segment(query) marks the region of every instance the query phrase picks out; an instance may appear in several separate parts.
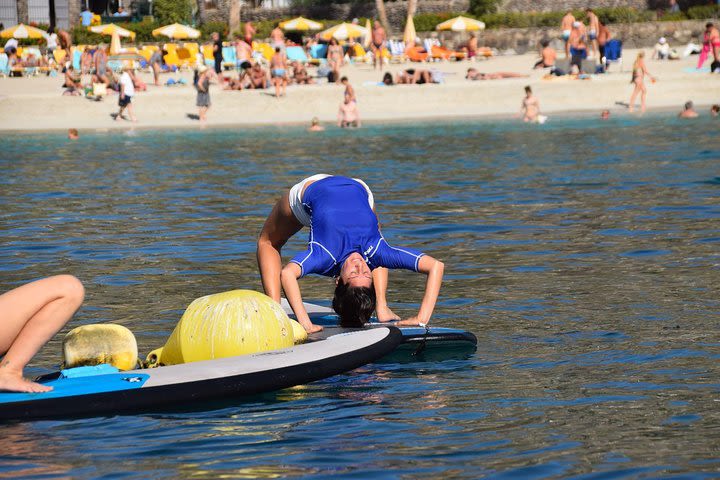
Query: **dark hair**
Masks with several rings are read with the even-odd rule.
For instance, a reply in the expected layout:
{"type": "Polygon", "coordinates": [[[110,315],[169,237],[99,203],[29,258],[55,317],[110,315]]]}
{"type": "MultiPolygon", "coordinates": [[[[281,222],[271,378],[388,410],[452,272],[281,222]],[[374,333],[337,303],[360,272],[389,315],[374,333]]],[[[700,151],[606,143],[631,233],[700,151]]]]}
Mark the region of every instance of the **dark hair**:
{"type": "Polygon", "coordinates": [[[375,309],[376,301],[376,295],[373,287],[353,287],[339,279],[335,291],[332,303],[333,310],[337,313],[340,319],[340,326],[348,328],[362,327],[370,318],[375,309]]]}
{"type": "Polygon", "coordinates": [[[720,112],[720,105],[716,104],[715,104],[711,106],[711,111],[720,112]]]}
{"type": "Polygon", "coordinates": [[[708,22],[706,25],[706,28],[710,28],[713,27],[713,23],[712,22],[708,22]]]}
{"type": "Polygon", "coordinates": [[[383,83],[386,85],[393,85],[394,83],[392,75],[390,72],[386,72],[383,77],[383,83]]]}
{"type": "Polygon", "coordinates": [[[546,39],[545,39],[540,42],[540,43],[543,48],[548,47],[550,42],[546,39]]]}
{"type": "Polygon", "coordinates": [[[348,77],[347,76],[343,76],[340,80],[340,82],[348,81],[348,77]]]}
{"type": "Polygon", "coordinates": [[[529,85],[524,87],[526,93],[531,93],[532,91],[530,86],[529,85]]]}

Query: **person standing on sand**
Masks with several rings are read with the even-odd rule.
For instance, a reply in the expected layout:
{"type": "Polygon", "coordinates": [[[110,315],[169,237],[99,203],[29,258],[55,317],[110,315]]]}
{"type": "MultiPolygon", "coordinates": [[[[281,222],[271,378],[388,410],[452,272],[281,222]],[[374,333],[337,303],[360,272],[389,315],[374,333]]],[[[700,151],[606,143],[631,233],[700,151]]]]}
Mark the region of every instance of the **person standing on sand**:
{"type": "Polygon", "coordinates": [[[281,51],[280,47],[275,47],[275,52],[270,62],[271,76],[275,89],[275,96],[278,98],[285,95],[287,83],[287,64],[285,56],[281,51]]]}
{"type": "Polygon", "coordinates": [[[331,70],[333,74],[333,82],[337,82],[339,78],[340,70],[343,63],[343,48],[339,45],[337,40],[333,36],[330,40],[327,53],[327,59],[328,65],[331,70]]]}
{"type": "Polygon", "coordinates": [[[526,86],[525,91],[526,95],[522,102],[521,107],[521,112],[523,115],[523,121],[537,123],[540,114],[540,110],[539,101],[533,94],[530,86],[526,86]]]}
{"type": "Polygon", "coordinates": [[[245,42],[252,46],[253,38],[253,37],[256,32],[256,30],[253,25],[251,21],[244,22],[243,29],[245,42]]]}
{"type": "Polygon", "coordinates": [[[383,61],[382,54],[386,40],[386,33],[380,22],[376,20],[371,33],[371,38],[372,42],[371,46],[374,60],[374,68],[376,67],[382,72],[383,61]]]}
{"type": "Polygon", "coordinates": [[[646,95],[647,91],[644,82],[644,78],[646,75],[650,77],[653,83],[657,80],[648,72],[644,60],[645,53],[642,51],[638,53],[632,69],[632,76],[631,83],[634,85],[634,89],[631,95],[629,103],[629,111],[631,114],[634,110],[634,103],[637,96],[639,93],[641,96],[641,112],[644,113],[646,109],[646,95]]]}
{"type": "Polygon", "coordinates": [[[164,62],[164,58],[167,54],[167,51],[163,48],[154,51],[149,60],[150,65],[152,70],[154,79],[154,83],[156,86],[160,86],[160,74],[162,70],[162,66],[164,62]]]}
{"type": "Polygon", "coordinates": [[[223,57],[222,50],[223,46],[222,41],[218,32],[212,32],[211,36],[213,43],[213,48],[214,66],[215,72],[219,75],[222,71],[222,63],[223,57]]]}
{"type": "Polygon", "coordinates": [[[204,123],[207,119],[207,112],[211,104],[209,91],[210,79],[210,73],[208,67],[202,64],[198,69],[199,75],[195,86],[197,91],[196,106],[199,107],[199,120],[204,123]]]}
{"type": "Polygon", "coordinates": [[[52,387],[45,386],[23,378],[23,370],[32,357],[66,324],[79,308],[84,298],[84,288],[78,279],[69,275],[59,275],[38,280],[21,286],[0,295],[0,353],[3,357],[0,363],[0,391],[37,393],[51,391],[52,387]]]}
{"type": "Polygon", "coordinates": [[[123,112],[127,109],[130,117],[130,121],[137,122],[134,112],[132,102],[132,98],[135,93],[135,84],[134,74],[131,67],[125,66],[121,75],[119,82],[120,87],[118,104],[119,106],[119,111],[114,119],[117,121],[123,119],[123,112]]]}
{"type": "Polygon", "coordinates": [[[562,18],[561,23],[562,37],[565,43],[565,48],[566,58],[570,58],[569,46],[570,48],[569,40],[575,19],[574,15],[573,15],[571,10],[568,10],[564,17],[562,18]]]}
{"type": "Polygon", "coordinates": [[[271,41],[271,45],[274,49],[276,48],[280,48],[284,55],[285,47],[285,39],[284,32],[280,28],[278,23],[271,32],[270,37],[271,41]]]}
{"type": "Polygon", "coordinates": [[[599,48],[598,37],[600,29],[600,22],[598,17],[591,8],[587,8],[586,10],[588,25],[588,39],[591,45],[593,56],[599,55],[599,48]]]}

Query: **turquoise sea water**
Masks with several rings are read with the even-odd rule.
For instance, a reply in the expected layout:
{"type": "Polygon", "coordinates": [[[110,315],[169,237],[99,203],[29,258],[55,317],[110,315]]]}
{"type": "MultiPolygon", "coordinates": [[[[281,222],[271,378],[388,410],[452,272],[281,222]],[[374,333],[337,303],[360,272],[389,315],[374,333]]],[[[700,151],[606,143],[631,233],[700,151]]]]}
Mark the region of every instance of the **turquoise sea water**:
{"type": "MultiPolygon", "coordinates": [[[[446,276],[433,323],[472,330],[480,339],[476,354],[442,361],[383,361],[316,383],[248,399],[172,409],[162,413],[3,425],[0,437],[0,477],[9,478],[268,478],[309,476],[319,478],[717,478],[720,474],[720,337],[720,123],[707,118],[688,123],[663,115],[601,122],[593,118],[553,119],[541,128],[503,120],[382,125],[310,136],[300,128],[84,134],[79,142],[68,142],[60,133],[3,136],[0,165],[0,291],[35,278],[62,272],[78,275],[87,287],[87,302],[69,326],[103,322],[121,323],[135,332],[142,355],[163,344],[185,307],[198,296],[236,288],[260,289],[253,242],[278,193],[302,177],[320,171],[364,178],[374,191],[384,234],[396,244],[415,246],[445,261],[446,276]]],[[[423,297],[421,276],[393,271],[388,296],[397,313],[412,315],[423,297]]],[[[28,373],[44,373],[60,363],[60,334],[39,354],[28,373]]],[[[332,287],[319,277],[302,281],[305,298],[327,304],[332,287]]],[[[304,233],[285,247],[287,256],[303,248],[304,233]]]]}

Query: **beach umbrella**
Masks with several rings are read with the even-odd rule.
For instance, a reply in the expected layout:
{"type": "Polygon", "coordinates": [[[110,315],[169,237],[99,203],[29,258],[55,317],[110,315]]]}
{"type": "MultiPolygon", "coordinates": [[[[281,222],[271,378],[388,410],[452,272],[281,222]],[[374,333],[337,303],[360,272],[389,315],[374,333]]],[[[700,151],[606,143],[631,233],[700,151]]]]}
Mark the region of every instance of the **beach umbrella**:
{"type": "Polygon", "coordinates": [[[407,19],[403,36],[403,43],[413,45],[415,42],[417,36],[416,31],[414,24],[413,17],[409,15],[407,19]]]}
{"type": "Polygon", "coordinates": [[[290,20],[279,23],[280,28],[287,31],[299,31],[320,30],[323,26],[323,24],[318,22],[312,21],[301,16],[290,20]]]}
{"type": "Polygon", "coordinates": [[[88,27],[88,30],[95,33],[103,35],[111,35],[116,32],[119,36],[124,37],[135,38],[135,33],[112,23],[106,24],[88,27]]]}
{"type": "Polygon", "coordinates": [[[363,43],[363,47],[367,50],[370,47],[371,43],[371,36],[372,28],[371,24],[370,19],[367,19],[366,22],[365,28],[367,32],[364,37],[363,43]]]}
{"type": "Polygon", "coordinates": [[[121,50],[121,46],[120,37],[118,33],[117,32],[113,32],[110,44],[110,48],[109,51],[110,55],[115,55],[119,54],[121,50]]]}
{"type": "Polygon", "coordinates": [[[324,40],[330,40],[330,38],[335,38],[338,40],[344,40],[348,38],[355,38],[364,36],[369,34],[369,31],[365,28],[358,25],[347,23],[341,23],[330,28],[320,33],[320,37],[324,40]]]}
{"type": "Polygon", "coordinates": [[[0,32],[0,37],[4,38],[31,39],[48,38],[47,32],[34,27],[21,24],[23,23],[10,27],[0,32]]]}
{"type": "Polygon", "coordinates": [[[153,30],[152,33],[153,37],[164,36],[173,39],[195,39],[200,37],[201,33],[200,31],[185,25],[174,23],[176,24],[167,25],[153,30]]]}
{"type": "Polygon", "coordinates": [[[461,16],[459,16],[441,23],[436,26],[436,30],[468,31],[479,30],[485,29],[485,24],[481,21],[461,16]]]}

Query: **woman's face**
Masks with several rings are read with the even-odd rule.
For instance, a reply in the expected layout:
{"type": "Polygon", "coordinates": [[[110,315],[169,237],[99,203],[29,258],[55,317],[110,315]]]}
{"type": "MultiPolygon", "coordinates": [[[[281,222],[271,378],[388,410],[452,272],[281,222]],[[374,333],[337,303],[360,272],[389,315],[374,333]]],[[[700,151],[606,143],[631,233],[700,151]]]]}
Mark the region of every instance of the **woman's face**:
{"type": "Polygon", "coordinates": [[[345,284],[348,284],[353,287],[372,287],[372,272],[361,255],[355,252],[350,255],[344,262],[340,272],[340,277],[345,284]]]}

